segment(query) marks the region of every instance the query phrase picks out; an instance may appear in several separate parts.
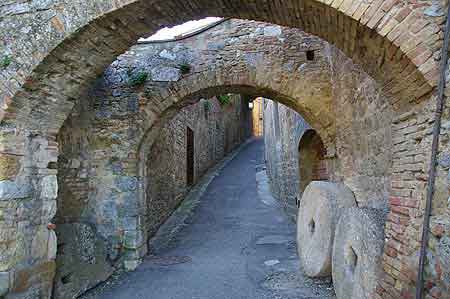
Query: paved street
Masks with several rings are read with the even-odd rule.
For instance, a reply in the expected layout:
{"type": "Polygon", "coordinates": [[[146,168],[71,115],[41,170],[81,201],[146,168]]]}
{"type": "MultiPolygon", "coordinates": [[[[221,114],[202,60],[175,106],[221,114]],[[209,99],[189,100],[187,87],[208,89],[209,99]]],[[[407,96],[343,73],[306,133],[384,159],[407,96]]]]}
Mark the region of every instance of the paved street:
{"type": "Polygon", "coordinates": [[[334,298],[330,282],[307,279],[301,275],[297,258],[295,239],[295,224],[287,217],[274,199],[270,196],[267,179],[263,166],[263,140],[256,140],[248,145],[216,176],[202,196],[197,207],[189,218],[189,223],[178,232],[174,241],[167,246],[158,249],[154,256],[149,258],[134,272],[126,273],[116,280],[94,291],[85,298],[119,299],[195,299],[282,298],[334,298]]]}

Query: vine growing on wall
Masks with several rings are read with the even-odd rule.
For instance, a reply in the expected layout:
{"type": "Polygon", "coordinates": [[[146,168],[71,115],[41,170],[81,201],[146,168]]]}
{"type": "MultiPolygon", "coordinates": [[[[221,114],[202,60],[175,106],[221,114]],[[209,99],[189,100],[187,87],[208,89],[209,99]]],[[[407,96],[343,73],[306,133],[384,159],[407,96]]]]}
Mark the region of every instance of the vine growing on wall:
{"type": "Polygon", "coordinates": [[[4,56],[3,57],[0,62],[0,66],[2,69],[6,69],[12,62],[12,61],[11,57],[10,57],[6,55],[4,56]]]}
{"type": "Polygon", "coordinates": [[[219,95],[218,98],[219,101],[222,106],[226,105],[230,105],[231,103],[231,97],[228,93],[227,95],[219,95]]]}
{"type": "Polygon", "coordinates": [[[139,72],[132,74],[129,73],[130,78],[129,79],[129,84],[132,86],[136,86],[141,85],[145,83],[148,77],[148,73],[143,71],[139,71],[139,72]]]}
{"type": "Polygon", "coordinates": [[[184,63],[179,64],[179,68],[181,72],[181,74],[184,74],[182,75],[188,74],[191,70],[191,65],[186,62],[182,62],[184,63]]]}

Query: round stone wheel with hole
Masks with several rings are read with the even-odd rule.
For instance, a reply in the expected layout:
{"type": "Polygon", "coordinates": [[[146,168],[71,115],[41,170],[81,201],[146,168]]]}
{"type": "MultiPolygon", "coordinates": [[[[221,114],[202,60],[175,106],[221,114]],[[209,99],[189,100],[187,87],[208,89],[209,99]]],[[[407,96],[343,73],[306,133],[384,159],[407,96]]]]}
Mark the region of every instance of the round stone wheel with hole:
{"type": "Polygon", "coordinates": [[[298,212],[297,223],[297,246],[302,267],[306,275],[310,277],[323,277],[331,275],[332,259],[332,249],[336,224],[344,209],[356,206],[355,198],[351,190],[342,183],[337,183],[321,181],[312,181],[306,188],[302,196],[298,212]]]}
{"type": "Polygon", "coordinates": [[[377,284],[379,278],[382,270],[381,265],[384,243],[384,233],[385,213],[380,210],[368,208],[352,208],[345,211],[342,215],[337,225],[333,250],[332,269],[332,274],[336,295],[338,299],[368,299],[373,298],[377,284]]]}

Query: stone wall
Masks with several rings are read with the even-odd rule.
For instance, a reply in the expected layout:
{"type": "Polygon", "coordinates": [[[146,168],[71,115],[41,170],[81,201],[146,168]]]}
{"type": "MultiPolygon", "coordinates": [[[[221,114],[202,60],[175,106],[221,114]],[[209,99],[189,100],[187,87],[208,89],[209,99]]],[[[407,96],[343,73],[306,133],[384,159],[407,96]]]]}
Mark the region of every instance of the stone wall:
{"type": "MultiPolygon", "coordinates": [[[[93,145],[91,143],[93,132],[92,128],[93,114],[95,110],[94,106],[89,103],[90,96],[85,96],[64,124],[58,135],[59,152],[58,163],[58,184],[57,213],[53,221],[56,225],[56,232],[58,239],[58,250],[56,258],[56,276],[54,280],[54,298],[74,298],[111,275],[119,255],[118,248],[115,248],[114,240],[105,238],[99,230],[97,223],[104,216],[92,207],[95,200],[90,192],[93,188],[93,183],[91,177],[93,169],[92,152],[93,145]]],[[[107,221],[106,217],[101,221],[107,221]]],[[[104,213],[109,213],[105,209],[104,213]]]]}
{"type": "MultiPolygon", "coordinates": [[[[107,68],[101,78],[83,84],[92,86],[89,91],[80,91],[77,80],[66,77],[65,86],[73,91],[69,85],[79,90],[71,100],[77,105],[51,104],[71,112],[71,120],[56,112],[51,117],[53,124],[60,122],[67,137],[61,138],[60,125],[46,127],[45,131],[39,130],[48,123],[40,112],[36,124],[27,129],[16,127],[7,121],[2,123],[0,135],[3,162],[6,166],[1,185],[1,215],[0,228],[2,232],[0,244],[5,250],[0,251],[2,293],[6,293],[8,299],[25,298],[37,293],[44,299],[51,293],[55,266],[56,237],[51,222],[56,211],[57,184],[61,194],[70,197],[74,202],[85,203],[87,207],[76,212],[77,216],[96,227],[81,225],[76,233],[79,237],[69,244],[67,240],[60,240],[60,249],[75,247],[77,242],[95,239],[108,249],[97,253],[91,246],[82,256],[96,256],[96,259],[86,258],[90,262],[105,260],[124,265],[125,269],[134,270],[147,252],[145,220],[146,159],[161,125],[185,106],[214,95],[232,93],[259,95],[285,94],[279,98],[293,106],[304,107],[322,100],[322,104],[315,106],[318,112],[328,110],[329,78],[328,65],[321,54],[324,41],[296,30],[263,23],[229,20],[201,34],[182,40],[152,44],[137,45],[107,68]],[[317,60],[307,62],[305,51],[315,51],[317,60]],[[57,182],[58,167],[71,168],[57,182]],[[180,66],[187,63],[191,69],[182,71],[180,66]],[[64,127],[71,123],[77,128],[73,130],[64,127]],[[37,274],[45,268],[47,275],[37,274]],[[79,144],[87,138],[88,145],[79,144]],[[84,176],[90,177],[87,185],[84,176]],[[148,78],[140,77],[145,72],[148,78]]],[[[64,229],[64,221],[70,221],[71,216],[64,210],[75,206],[71,203],[63,205],[57,219],[61,219],[60,230],[64,229]]],[[[70,273],[64,273],[56,279],[64,280],[68,288],[72,283],[70,273]]],[[[101,277],[86,266],[87,281],[101,277]]],[[[33,106],[32,111],[51,111],[44,103],[33,106]]],[[[333,121],[329,116],[320,118],[322,128],[333,121]]],[[[48,95],[39,98],[47,101],[52,96],[48,95]]],[[[90,68],[86,66],[83,71],[90,72],[90,68]]],[[[100,62],[89,55],[94,63],[100,62]]],[[[323,131],[331,136],[334,132],[323,131]]]]}
{"type": "MultiPolygon", "coordinates": [[[[97,1],[86,2],[87,10],[75,2],[67,6],[61,1],[45,1],[44,10],[32,3],[12,3],[0,6],[6,17],[1,20],[6,38],[2,47],[12,61],[2,60],[2,122],[0,127],[2,170],[0,186],[0,292],[8,293],[7,298],[48,297],[53,274],[56,243],[50,222],[56,210],[57,160],[61,148],[56,137],[61,126],[73,110],[80,111],[79,120],[89,119],[90,134],[74,131],[74,139],[89,136],[90,161],[86,163],[82,147],[70,149],[74,162],[73,176],[81,172],[75,159],[87,165],[89,178],[88,209],[83,215],[96,223],[98,233],[108,245],[108,252],[100,253],[113,260],[123,256],[126,269],[136,268],[146,251],[145,210],[146,158],[160,126],[184,106],[210,96],[232,92],[272,98],[300,113],[323,139],[327,152],[326,157],[332,161],[331,178],[344,181],[354,189],[360,204],[389,210],[385,229],[386,245],[383,262],[384,271],[378,290],[380,298],[409,298],[413,293],[421,224],[423,216],[435,94],[432,90],[437,81],[442,17],[428,14],[437,5],[385,1],[335,1],[331,6],[309,1],[272,6],[271,2],[226,1],[216,9],[205,0],[188,9],[187,15],[165,14],[176,8],[171,1],[161,1],[158,6],[142,1],[119,8],[106,0],[104,8],[96,7],[97,1]],[[111,65],[91,96],[82,95],[85,87],[144,31],[205,12],[207,7],[215,12],[272,21],[304,28],[334,43],[337,48],[328,48],[325,41],[295,29],[261,23],[230,20],[204,33],[184,40],[135,46],[111,65]],[[97,111],[90,116],[75,106],[84,99],[89,109],[97,111]],[[182,72],[180,64],[190,64],[190,70],[182,72]],[[147,18],[156,11],[161,14],[156,18],[147,18]],[[31,28],[35,34],[22,34],[31,28]],[[142,81],[143,72],[150,76],[142,81]],[[312,50],[314,59],[308,59],[312,50]]],[[[433,227],[445,227],[444,232],[437,230],[429,246],[436,265],[426,281],[445,292],[448,274],[440,256],[446,256],[448,231],[445,220],[448,215],[447,130],[443,127],[433,227]]],[[[83,228],[79,238],[90,239],[89,229],[83,228]]],[[[73,182],[74,194],[83,194],[76,185],[84,182],[73,182]]],[[[180,7],[188,2],[177,1],[180,7]]],[[[446,109],[444,119],[450,118],[446,109]]]]}
{"type": "MultiPolygon", "coordinates": [[[[77,296],[110,276],[121,264],[126,246],[137,241],[132,239],[120,239],[120,235],[114,235],[109,231],[105,231],[105,227],[112,229],[122,222],[127,222],[127,205],[132,203],[123,203],[121,197],[116,195],[114,188],[127,188],[132,182],[123,179],[111,181],[111,200],[105,204],[96,202],[104,197],[91,192],[94,188],[95,181],[92,176],[96,164],[95,159],[107,159],[107,153],[101,150],[109,145],[100,142],[93,136],[98,128],[92,128],[92,122],[97,113],[108,111],[117,113],[124,112],[127,106],[113,106],[103,107],[89,104],[85,98],[68,119],[59,134],[60,155],[58,161],[59,188],[58,203],[58,210],[55,220],[58,243],[57,267],[54,294],[55,298],[66,298],[77,296]],[[101,205],[101,210],[94,208],[101,205]]],[[[194,159],[195,181],[209,168],[225,156],[224,155],[249,137],[251,132],[251,118],[246,97],[238,95],[230,95],[230,102],[222,105],[216,98],[204,100],[184,108],[174,116],[162,124],[157,133],[146,160],[147,166],[146,205],[144,215],[146,234],[142,236],[147,241],[180,203],[190,188],[186,181],[186,133],[187,127],[191,128],[195,135],[194,159]]],[[[113,157],[108,166],[115,173],[121,173],[127,170],[113,157]]]]}
{"type": "Polygon", "coordinates": [[[297,215],[297,201],[301,196],[299,192],[300,181],[298,144],[304,132],[310,128],[306,121],[295,111],[283,105],[267,99],[265,99],[263,120],[264,124],[265,156],[267,171],[270,182],[271,189],[276,198],[282,202],[289,216],[295,218],[297,215]]]}
{"type": "Polygon", "coordinates": [[[355,61],[361,63],[366,71],[382,82],[391,84],[391,89],[404,98],[418,98],[429,91],[437,83],[438,65],[433,56],[439,55],[442,17],[444,9],[441,1],[422,1],[419,6],[415,2],[407,3],[384,0],[368,2],[362,0],[348,1],[304,1],[284,0],[277,5],[262,0],[250,1],[221,0],[217,5],[210,5],[210,1],[203,0],[192,3],[179,0],[160,0],[154,3],[142,0],[98,0],[86,2],[69,2],[61,0],[31,1],[6,1],[0,8],[1,34],[4,38],[0,48],[3,57],[0,72],[1,82],[0,91],[2,112],[0,116],[10,120],[17,118],[17,126],[43,130],[47,128],[57,130],[65,120],[84,86],[99,74],[119,55],[128,49],[139,37],[153,33],[162,26],[176,24],[208,15],[257,20],[298,28],[321,37],[334,44],[355,61]],[[381,63],[385,56],[389,63],[381,63]],[[403,74],[406,65],[411,67],[403,74]],[[411,80],[403,80],[406,74],[411,80]]]}
{"type": "Polygon", "coordinates": [[[390,177],[392,173],[393,137],[392,131],[393,111],[391,106],[385,104],[387,99],[380,86],[357,65],[353,64],[351,60],[334,47],[330,47],[330,59],[332,67],[332,80],[333,84],[332,93],[336,103],[335,107],[336,119],[336,155],[339,161],[335,165],[335,175],[352,189],[360,207],[371,207],[388,211],[390,188],[390,177]]]}
{"type": "MultiPolygon", "coordinates": [[[[360,207],[371,207],[387,211],[389,202],[390,180],[392,161],[392,138],[391,125],[393,118],[393,114],[388,105],[384,105],[385,101],[383,94],[375,81],[368,76],[333,46],[329,46],[325,52],[330,62],[332,78],[332,93],[336,118],[336,127],[335,152],[328,152],[325,158],[331,180],[342,181],[352,189],[360,207]]],[[[271,186],[275,194],[285,205],[292,215],[295,215],[295,199],[301,197],[301,191],[299,187],[301,183],[298,152],[301,139],[305,131],[310,127],[300,115],[285,106],[270,101],[265,104],[264,112],[266,147],[266,159],[268,163],[268,172],[272,182],[271,186]]]]}
{"type": "Polygon", "coordinates": [[[146,225],[149,238],[152,235],[183,199],[184,195],[189,191],[190,187],[187,181],[187,147],[186,143],[187,127],[194,131],[194,183],[211,167],[220,160],[230,151],[250,136],[251,132],[251,119],[247,101],[239,95],[233,95],[229,104],[222,105],[215,97],[209,100],[202,100],[198,103],[184,108],[162,128],[160,135],[153,145],[147,163],[148,186],[146,192],[146,199],[148,212],[146,216],[146,225]]]}
{"type": "MultiPolygon", "coordinates": [[[[382,298],[413,298],[417,270],[421,224],[425,203],[427,174],[429,166],[429,150],[431,142],[431,130],[429,125],[433,123],[433,108],[419,103],[413,111],[394,117],[393,111],[383,103],[383,93],[375,82],[334,47],[330,47],[328,52],[332,73],[332,92],[336,110],[336,153],[329,157],[333,162],[330,169],[331,179],[345,182],[354,192],[360,207],[370,206],[387,212],[385,253],[383,260],[384,273],[378,291],[382,298]]],[[[431,237],[428,251],[425,278],[425,286],[434,298],[448,298],[450,287],[450,274],[448,270],[450,225],[448,221],[450,207],[448,199],[448,105],[444,113],[444,121],[441,133],[441,151],[439,158],[436,186],[431,222],[431,237]]],[[[296,155],[301,134],[291,140],[285,137],[283,131],[295,132],[297,127],[304,131],[304,121],[293,111],[285,114],[286,107],[279,105],[278,115],[281,134],[277,139],[273,103],[268,102],[264,113],[266,145],[266,156],[272,189],[279,199],[288,206],[288,211],[293,211],[294,200],[297,190],[288,186],[297,186],[301,179],[295,166],[298,159],[296,155]],[[284,188],[284,182],[294,182],[284,188]],[[283,165],[282,160],[290,161],[283,165]]]]}

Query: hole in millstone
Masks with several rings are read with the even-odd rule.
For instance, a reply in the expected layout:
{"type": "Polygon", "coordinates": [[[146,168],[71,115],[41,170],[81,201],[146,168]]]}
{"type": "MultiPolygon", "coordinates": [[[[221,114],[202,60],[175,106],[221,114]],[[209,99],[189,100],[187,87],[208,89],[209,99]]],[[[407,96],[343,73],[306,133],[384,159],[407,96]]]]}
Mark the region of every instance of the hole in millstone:
{"type": "Polygon", "coordinates": [[[306,51],[306,57],[308,61],[310,61],[314,60],[315,54],[313,50],[310,50],[306,51]]]}
{"type": "Polygon", "coordinates": [[[69,273],[69,274],[64,276],[61,278],[61,282],[64,284],[70,283],[71,282],[72,274],[73,273],[69,273]]]}
{"type": "Polygon", "coordinates": [[[308,225],[310,233],[313,234],[315,231],[315,221],[312,219],[311,219],[308,225]]]}
{"type": "Polygon", "coordinates": [[[347,252],[347,264],[351,272],[354,273],[357,266],[358,261],[358,257],[353,248],[353,247],[350,246],[348,251],[347,252]]]}

